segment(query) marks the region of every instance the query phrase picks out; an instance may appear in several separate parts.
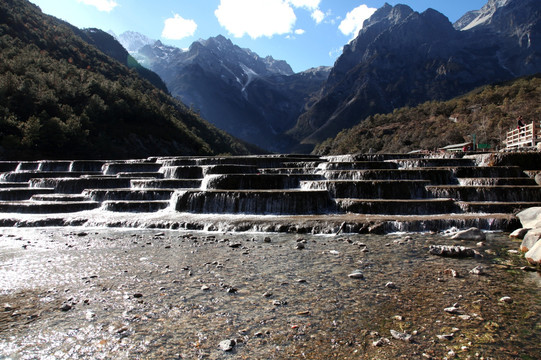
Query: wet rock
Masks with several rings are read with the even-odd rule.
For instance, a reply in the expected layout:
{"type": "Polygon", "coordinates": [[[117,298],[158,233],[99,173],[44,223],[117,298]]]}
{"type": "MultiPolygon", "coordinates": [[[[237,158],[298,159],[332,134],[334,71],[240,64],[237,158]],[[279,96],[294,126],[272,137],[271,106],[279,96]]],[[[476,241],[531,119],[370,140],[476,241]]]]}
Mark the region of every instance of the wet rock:
{"type": "Polygon", "coordinates": [[[456,240],[464,240],[481,241],[486,239],[485,235],[480,229],[472,227],[472,228],[457,232],[456,234],[451,237],[451,239],[456,240]]]}
{"type": "Polygon", "coordinates": [[[510,238],[514,238],[522,240],[529,230],[532,230],[529,228],[521,228],[514,230],[509,236],[510,238]]]}
{"type": "Polygon", "coordinates": [[[512,298],[508,296],[505,296],[501,298],[500,297],[499,301],[502,302],[509,304],[513,303],[513,302],[512,298]]]}
{"type": "Polygon", "coordinates": [[[395,283],[391,282],[387,282],[385,285],[386,288],[395,289],[397,289],[398,288],[395,283]]]}
{"type": "Polygon", "coordinates": [[[222,351],[227,352],[233,350],[236,344],[236,341],[234,340],[224,340],[219,343],[219,347],[222,351]]]}
{"type": "Polygon", "coordinates": [[[390,344],[390,340],[387,338],[380,338],[380,339],[373,341],[372,345],[375,347],[380,347],[387,344],[390,344]]]}
{"type": "Polygon", "coordinates": [[[348,277],[354,279],[363,279],[364,277],[364,275],[361,270],[355,270],[355,271],[349,274],[348,277]]]}
{"type": "Polygon", "coordinates": [[[72,309],[72,306],[70,304],[66,303],[64,303],[60,308],[60,310],[66,312],[72,309]]]}
{"type": "Polygon", "coordinates": [[[528,252],[541,238],[541,228],[537,228],[529,231],[527,233],[524,237],[522,242],[520,246],[520,250],[523,252],[528,252]]]}
{"type": "Polygon", "coordinates": [[[456,257],[460,258],[465,257],[475,257],[476,253],[473,249],[462,246],[458,246],[436,245],[431,245],[429,249],[429,253],[434,255],[448,257],[456,257]]]}
{"type": "Polygon", "coordinates": [[[405,332],[401,332],[394,330],[391,329],[390,332],[393,338],[404,341],[408,342],[412,342],[412,335],[405,332]]]}
{"type": "Polygon", "coordinates": [[[88,233],[86,232],[80,232],[76,234],[78,235],[76,236],[83,237],[88,235],[88,233]]]}
{"type": "Polygon", "coordinates": [[[85,315],[85,318],[89,321],[90,321],[96,317],[96,314],[93,312],[89,310],[88,309],[85,315]]]}
{"type": "Polygon", "coordinates": [[[265,237],[264,240],[265,243],[271,243],[272,241],[270,237],[265,237]]]}
{"type": "Polygon", "coordinates": [[[541,207],[531,207],[520,212],[516,215],[519,219],[521,223],[524,228],[532,228],[541,227],[541,207]]]}
{"type": "Polygon", "coordinates": [[[533,265],[541,265],[541,240],[537,241],[535,245],[525,254],[525,257],[528,262],[533,265]]]}
{"type": "Polygon", "coordinates": [[[484,275],[486,274],[483,266],[479,265],[480,266],[477,266],[468,272],[472,273],[470,274],[479,275],[484,275]]]}
{"type": "Polygon", "coordinates": [[[143,294],[141,293],[137,293],[133,294],[133,297],[136,298],[142,298],[143,296],[143,294]]]}
{"type": "Polygon", "coordinates": [[[231,248],[238,248],[242,246],[242,244],[240,243],[230,243],[227,245],[231,248]]]}
{"type": "Polygon", "coordinates": [[[296,244],[295,249],[300,250],[305,249],[305,247],[304,243],[300,242],[296,244]]]}
{"type": "Polygon", "coordinates": [[[457,304],[454,304],[453,306],[445,308],[444,311],[451,314],[456,314],[458,315],[463,314],[463,311],[459,308],[457,304]]]}
{"type": "Polygon", "coordinates": [[[440,340],[451,341],[453,339],[454,335],[455,334],[443,334],[439,335],[436,335],[436,337],[440,340]]]}
{"type": "Polygon", "coordinates": [[[449,268],[449,269],[444,270],[444,274],[447,275],[451,276],[456,278],[460,276],[459,275],[457,271],[453,269],[449,268]]]}

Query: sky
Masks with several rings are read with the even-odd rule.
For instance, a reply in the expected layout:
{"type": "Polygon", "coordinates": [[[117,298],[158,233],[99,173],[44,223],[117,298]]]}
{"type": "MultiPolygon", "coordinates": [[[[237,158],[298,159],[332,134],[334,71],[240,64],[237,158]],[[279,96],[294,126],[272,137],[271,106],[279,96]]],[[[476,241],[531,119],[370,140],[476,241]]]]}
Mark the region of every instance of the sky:
{"type": "Polygon", "coordinates": [[[29,0],[41,8],[43,12],[66,21],[80,28],[98,28],[105,31],[111,31],[118,35],[126,31],[135,31],[168,45],[186,49],[196,40],[223,35],[242,48],[248,48],[263,57],[270,55],[276,59],[287,61],[296,73],[316,66],[331,66],[342,52],[343,46],[356,37],[364,21],[386,2],[391,5],[404,4],[419,12],[432,8],[444,14],[453,23],[468,11],[480,9],[488,0],[405,0],[399,1],[381,0],[29,0]]]}

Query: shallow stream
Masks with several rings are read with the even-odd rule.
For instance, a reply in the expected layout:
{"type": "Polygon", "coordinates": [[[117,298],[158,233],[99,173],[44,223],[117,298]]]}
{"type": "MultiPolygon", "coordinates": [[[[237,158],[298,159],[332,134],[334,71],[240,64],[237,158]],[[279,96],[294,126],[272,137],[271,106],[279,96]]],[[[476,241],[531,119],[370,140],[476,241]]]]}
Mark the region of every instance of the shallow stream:
{"type": "Polygon", "coordinates": [[[484,244],[456,241],[440,234],[342,235],[338,236],[249,233],[224,233],[75,227],[71,228],[0,228],[0,358],[21,359],[370,359],[420,358],[533,359],[538,357],[541,334],[541,277],[539,272],[520,269],[528,264],[514,251],[519,246],[502,233],[490,233],[484,244]],[[475,258],[444,258],[428,254],[428,247],[433,244],[457,244],[474,248],[480,254],[475,258]],[[412,337],[407,340],[393,338],[391,330],[412,337]],[[219,346],[223,340],[233,340],[227,344],[232,349],[225,351],[219,346]],[[481,275],[469,272],[482,265],[481,275]],[[455,306],[455,314],[443,310],[455,306]]]}

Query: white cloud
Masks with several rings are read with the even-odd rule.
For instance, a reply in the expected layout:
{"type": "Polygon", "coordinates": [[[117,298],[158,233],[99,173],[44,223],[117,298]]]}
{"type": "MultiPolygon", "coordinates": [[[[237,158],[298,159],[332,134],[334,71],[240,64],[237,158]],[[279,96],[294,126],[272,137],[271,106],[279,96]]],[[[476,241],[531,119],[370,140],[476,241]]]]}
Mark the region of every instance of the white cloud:
{"type": "Polygon", "coordinates": [[[320,5],[321,0],[290,0],[290,2],[293,6],[298,8],[302,7],[306,8],[310,10],[315,10],[319,8],[319,3],[320,5]]]}
{"type": "Polygon", "coordinates": [[[321,10],[317,9],[312,12],[311,16],[315,21],[318,24],[322,22],[324,20],[325,16],[325,15],[321,10]]]}
{"type": "Polygon", "coordinates": [[[305,30],[303,29],[296,29],[295,32],[296,35],[301,35],[305,33],[305,30]]]}
{"type": "Polygon", "coordinates": [[[174,13],[174,17],[166,19],[164,24],[164,28],[162,32],[162,37],[168,39],[175,40],[179,40],[193,35],[197,29],[197,25],[194,20],[183,19],[180,15],[174,13]]]}
{"type": "Polygon", "coordinates": [[[247,35],[254,39],[265,36],[270,37],[277,35],[291,33],[296,20],[295,14],[292,8],[286,0],[221,0],[215,14],[220,24],[224,28],[235,37],[241,37],[247,35]]]}
{"type": "Polygon", "coordinates": [[[93,6],[97,8],[99,11],[108,12],[112,11],[118,4],[116,1],[112,0],[78,0],[78,2],[81,2],[87,5],[93,6]]]}
{"type": "Polygon", "coordinates": [[[351,35],[354,39],[358,34],[358,32],[363,28],[363,22],[371,16],[378,9],[374,8],[370,8],[366,5],[363,4],[354,9],[350,12],[348,12],[345,19],[341,22],[339,26],[339,30],[345,35],[351,35]]]}

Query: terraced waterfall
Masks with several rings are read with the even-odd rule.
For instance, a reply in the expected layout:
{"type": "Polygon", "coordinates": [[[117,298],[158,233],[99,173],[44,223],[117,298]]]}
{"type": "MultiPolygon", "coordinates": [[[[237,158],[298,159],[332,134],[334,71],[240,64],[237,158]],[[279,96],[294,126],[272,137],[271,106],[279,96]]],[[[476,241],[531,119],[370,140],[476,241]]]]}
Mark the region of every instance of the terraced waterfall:
{"type": "Polygon", "coordinates": [[[504,230],[519,226],[514,214],[524,208],[541,205],[541,188],[532,179],[541,164],[538,153],[531,153],[526,165],[499,165],[495,158],[504,159],[499,163],[510,163],[509,156],[491,154],[448,157],[423,156],[406,154],[354,155],[327,157],[300,155],[279,155],[232,157],[194,157],[154,158],[118,161],[56,161],[0,162],[0,226],[42,226],[59,225],[178,228],[229,231],[265,231],[327,233],[346,232],[375,232],[439,230],[453,226],[460,227],[475,226],[483,229],[504,230]]]}

